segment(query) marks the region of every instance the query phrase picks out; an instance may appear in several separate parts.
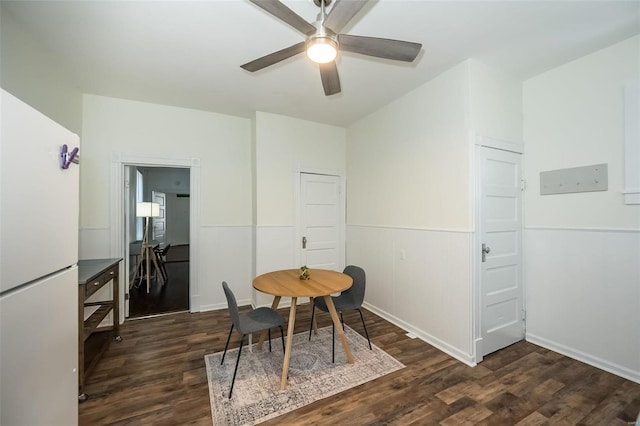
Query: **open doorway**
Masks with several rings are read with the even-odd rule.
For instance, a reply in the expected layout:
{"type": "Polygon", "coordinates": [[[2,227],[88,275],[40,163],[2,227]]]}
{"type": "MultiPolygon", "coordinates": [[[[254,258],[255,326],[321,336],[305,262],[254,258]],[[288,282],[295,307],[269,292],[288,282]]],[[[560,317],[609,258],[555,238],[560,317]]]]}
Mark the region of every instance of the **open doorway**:
{"type": "Polygon", "coordinates": [[[190,169],[177,167],[158,167],[129,165],[125,167],[125,174],[129,183],[125,211],[125,243],[129,246],[128,273],[128,317],[135,318],[189,310],[190,232],[190,169]],[[136,216],[136,205],[140,202],[153,202],[158,204],[160,212],[154,217],[149,218],[149,229],[146,230],[146,219],[136,216]],[[142,242],[146,232],[154,262],[150,262],[149,267],[143,262],[144,252],[142,242]]]}

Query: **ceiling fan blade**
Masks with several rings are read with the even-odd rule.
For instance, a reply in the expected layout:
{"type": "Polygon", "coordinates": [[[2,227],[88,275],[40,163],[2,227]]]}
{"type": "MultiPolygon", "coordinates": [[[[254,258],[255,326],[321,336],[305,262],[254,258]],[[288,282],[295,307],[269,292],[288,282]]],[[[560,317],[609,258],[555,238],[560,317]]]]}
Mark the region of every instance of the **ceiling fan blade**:
{"type": "Polygon", "coordinates": [[[341,31],[344,27],[362,8],[369,0],[336,0],[336,1],[330,12],[324,22],[324,26],[327,27],[337,34],[341,31]]]}
{"type": "Polygon", "coordinates": [[[422,44],[397,40],[371,37],[357,36],[345,34],[338,35],[339,48],[340,50],[382,58],[408,62],[412,62],[416,57],[422,48],[422,44]]]}
{"type": "Polygon", "coordinates": [[[321,64],[319,64],[322,83],[326,97],[341,92],[341,87],[336,63],[333,60],[332,62],[321,64]]]}
{"type": "Polygon", "coordinates": [[[302,33],[306,35],[315,32],[316,28],[294,12],[278,0],[249,0],[253,3],[302,33]]]}
{"type": "Polygon", "coordinates": [[[254,60],[243,65],[240,67],[248,71],[254,72],[279,62],[304,51],[305,49],[305,42],[301,42],[294,45],[254,60]]]}

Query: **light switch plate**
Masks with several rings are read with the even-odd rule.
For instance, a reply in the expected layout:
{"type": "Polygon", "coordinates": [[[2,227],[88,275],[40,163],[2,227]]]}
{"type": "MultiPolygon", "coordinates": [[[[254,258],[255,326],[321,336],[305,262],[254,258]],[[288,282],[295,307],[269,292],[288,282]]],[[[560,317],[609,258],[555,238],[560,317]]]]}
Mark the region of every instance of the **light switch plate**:
{"type": "Polygon", "coordinates": [[[579,167],[540,172],[540,195],[603,191],[608,191],[608,164],[598,164],[594,165],[579,167]]]}

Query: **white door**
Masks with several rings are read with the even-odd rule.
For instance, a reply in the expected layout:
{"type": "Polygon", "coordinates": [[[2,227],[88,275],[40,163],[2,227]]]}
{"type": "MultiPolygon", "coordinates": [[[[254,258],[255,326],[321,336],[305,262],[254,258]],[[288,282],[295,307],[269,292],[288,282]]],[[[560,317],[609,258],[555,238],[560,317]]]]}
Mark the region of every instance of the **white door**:
{"type": "Polygon", "coordinates": [[[153,220],[152,231],[152,238],[150,239],[157,241],[161,244],[165,244],[166,228],[166,195],[164,192],[152,191],[152,198],[153,202],[159,204],[159,216],[152,219],[153,220]]]}
{"type": "Polygon", "coordinates": [[[300,173],[300,221],[299,225],[300,245],[300,265],[307,265],[310,269],[318,268],[342,271],[344,264],[344,207],[340,176],[304,173],[300,173]]]}
{"type": "Polygon", "coordinates": [[[481,314],[482,356],[524,339],[524,313],[522,275],[522,201],[521,178],[521,156],[517,153],[482,147],[480,173],[481,184],[480,197],[480,246],[478,252],[482,255],[481,270],[481,314]]]}

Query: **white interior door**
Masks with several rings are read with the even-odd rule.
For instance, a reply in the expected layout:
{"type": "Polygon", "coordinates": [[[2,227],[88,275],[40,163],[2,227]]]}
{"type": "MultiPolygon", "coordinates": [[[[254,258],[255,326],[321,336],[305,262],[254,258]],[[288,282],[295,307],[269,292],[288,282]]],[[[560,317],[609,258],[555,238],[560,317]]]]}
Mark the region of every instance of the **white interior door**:
{"type": "Polygon", "coordinates": [[[152,191],[152,198],[153,202],[159,204],[159,216],[152,219],[153,220],[152,229],[152,240],[156,240],[161,244],[165,244],[166,228],[166,193],[157,191],[152,191]]]}
{"type": "Polygon", "coordinates": [[[299,228],[300,242],[300,263],[307,266],[311,269],[318,268],[342,271],[344,264],[344,207],[340,176],[305,173],[300,173],[300,224],[299,228]]]}
{"type": "Polygon", "coordinates": [[[482,256],[481,271],[481,314],[482,356],[524,339],[524,307],[522,277],[522,201],[521,178],[521,156],[515,153],[486,147],[482,147],[480,173],[481,184],[480,197],[480,252],[482,256]]]}

